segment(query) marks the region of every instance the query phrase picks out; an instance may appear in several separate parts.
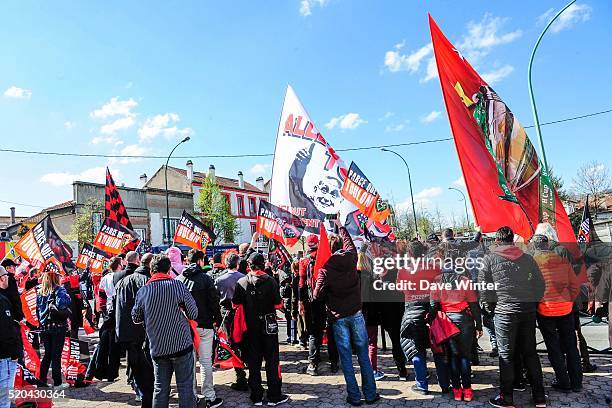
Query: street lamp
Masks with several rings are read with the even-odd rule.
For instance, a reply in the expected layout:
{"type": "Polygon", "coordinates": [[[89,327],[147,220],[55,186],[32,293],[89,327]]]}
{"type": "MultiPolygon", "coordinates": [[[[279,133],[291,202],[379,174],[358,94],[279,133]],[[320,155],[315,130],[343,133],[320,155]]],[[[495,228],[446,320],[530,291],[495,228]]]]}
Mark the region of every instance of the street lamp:
{"type": "Polygon", "coordinates": [[[168,245],[170,242],[170,225],[169,202],[169,194],[168,187],[167,170],[170,158],[178,146],[190,140],[190,136],[187,136],[176,145],[171,151],[167,159],[165,167],[165,182],[166,204],[166,213],[167,217],[166,222],[166,226],[168,245]]]}
{"type": "Polygon", "coordinates": [[[452,187],[448,187],[449,190],[453,190],[457,191],[462,195],[465,206],[466,218],[466,222],[469,230],[470,227],[469,216],[466,197],[464,193],[464,192],[459,189],[452,187]]]}
{"type": "Polygon", "coordinates": [[[392,153],[399,157],[404,163],[406,167],[408,175],[409,186],[411,199],[412,208],[415,227],[415,231],[418,238],[418,228],[416,214],[415,206],[414,202],[412,185],[411,180],[411,175],[409,167],[405,159],[398,153],[392,150],[382,147],[381,151],[392,153]]]}
{"type": "Polygon", "coordinates": [[[540,146],[545,171],[548,175],[549,169],[547,162],[543,140],[541,132],[539,119],[532,87],[532,67],[536,51],[544,35],[555,20],[569,7],[577,0],[572,0],[551,19],[542,32],[537,40],[532,52],[529,62],[528,69],[528,84],[532,110],[534,119],[534,123],[540,146]]]}

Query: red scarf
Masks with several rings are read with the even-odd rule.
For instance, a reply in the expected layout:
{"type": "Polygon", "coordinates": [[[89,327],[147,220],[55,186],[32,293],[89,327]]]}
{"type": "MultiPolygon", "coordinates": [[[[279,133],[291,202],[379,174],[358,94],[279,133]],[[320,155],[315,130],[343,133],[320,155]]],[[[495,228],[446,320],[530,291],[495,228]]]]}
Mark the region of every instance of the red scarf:
{"type": "Polygon", "coordinates": [[[153,282],[167,280],[171,280],[172,278],[166,273],[153,273],[147,284],[149,284],[153,282]]]}

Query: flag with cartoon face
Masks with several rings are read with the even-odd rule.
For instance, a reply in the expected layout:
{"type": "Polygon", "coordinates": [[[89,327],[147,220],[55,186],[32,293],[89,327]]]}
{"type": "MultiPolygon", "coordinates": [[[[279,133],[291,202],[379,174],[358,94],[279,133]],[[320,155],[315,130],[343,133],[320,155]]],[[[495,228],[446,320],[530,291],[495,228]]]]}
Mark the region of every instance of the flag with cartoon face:
{"type": "MultiPolygon", "coordinates": [[[[319,131],[296,95],[292,87],[288,86],[285,97],[278,130],[273,165],[270,199],[271,203],[305,220],[305,234],[319,234],[319,222],[324,220],[326,215],[340,214],[340,220],[347,228],[356,241],[364,240],[364,226],[352,222],[361,211],[350,201],[343,196],[341,191],[348,171],[348,167],[319,131]]],[[[379,222],[366,218],[365,228],[378,237],[387,237],[391,231],[379,222]]]]}

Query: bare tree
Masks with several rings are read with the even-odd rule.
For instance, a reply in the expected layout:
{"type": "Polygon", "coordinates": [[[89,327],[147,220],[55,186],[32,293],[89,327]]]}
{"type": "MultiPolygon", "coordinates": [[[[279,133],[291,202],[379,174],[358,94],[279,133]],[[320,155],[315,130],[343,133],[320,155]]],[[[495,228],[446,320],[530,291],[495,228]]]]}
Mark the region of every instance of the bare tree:
{"type": "Polygon", "coordinates": [[[579,193],[590,196],[590,201],[594,209],[596,218],[597,213],[605,199],[605,194],[612,188],[612,179],[608,169],[604,164],[594,161],[583,165],[579,168],[576,176],[574,179],[574,185],[579,193]]]}
{"type": "Polygon", "coordinates": [[[442,223],[445,222],[444,217],[441,211],[440,210],[438,205],[436,205],[435,210],[433,214],[433,218],[435,222],[437,224],[437,228],[440,232],[442,229],[442,223]]]}

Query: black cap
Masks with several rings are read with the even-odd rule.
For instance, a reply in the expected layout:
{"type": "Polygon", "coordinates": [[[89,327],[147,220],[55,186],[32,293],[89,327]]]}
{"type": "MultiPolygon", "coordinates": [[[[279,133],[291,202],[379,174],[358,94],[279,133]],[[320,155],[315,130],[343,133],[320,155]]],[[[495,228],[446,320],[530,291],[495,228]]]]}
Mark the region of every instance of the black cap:
{"type": "Polygon", "coordinates": [[[263,269],[265,265],[265,259],[263,255],[262,254],[258,252],[254,252],[249,256],[248,261],[249,264],[256,266],[263,270],[263,269]]]}
{"type": "Polygon", "coordinates": [[[14,267],[19,266],[11,259],[6,259],[2,261],[0,265],[1,266],[5,268],[10,267],[14,267]]]}

